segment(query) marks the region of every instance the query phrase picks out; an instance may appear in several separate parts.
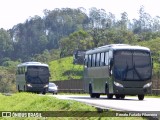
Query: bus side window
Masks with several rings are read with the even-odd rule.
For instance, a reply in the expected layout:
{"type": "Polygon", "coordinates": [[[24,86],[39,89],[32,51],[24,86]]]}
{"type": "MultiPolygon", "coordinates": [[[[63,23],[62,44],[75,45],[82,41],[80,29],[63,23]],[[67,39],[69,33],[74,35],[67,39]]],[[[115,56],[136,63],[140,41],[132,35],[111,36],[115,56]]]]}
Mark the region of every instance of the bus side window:
{"type": "Polygon", "coordinates": [[[109,59],[113,58],[113,53],[110,49],[109,54],[109,59]]]}
{"type": "Polygon", "coordinates": [[[96,66],[100,66],[100,53],[97,53],[96,58],[96,66]]]}
{"type": "Polygon", "coordinates": [[[93,56],[89,55],[88,62],[88,67],[91,67],[92,65],[92,57],[93,56]]]}
{"type": "Polygon", "coordinates": [[[85,66],[88,67],[88,55],[85,55],[85,66]]]}
{"type": "Polygon", "coordinates": [[[19,67],[18,70],[18,74],[21,74],[21,67],[19,67]]]}
{"type": "Polygon", "coordinates": [[[19,72],[19,69],[17,68],[16,73],[18,76],[19,72]]]}
{"type": "Polygon", "coordinates": [[[93,54],[92,57],[92,67],[95,67],[95,64],[96,54],[93,54]]]}
{"type": "Polygon", "coordinates": [[[105,65],[108,65],[109,59],[109,52],[106,52],[105,55],[105,65]]]}
{"type": "Polygon", "coordinates": [[[104,62],[105,64],[104,59],[104,53],[101,53],[100,66],[104,66],[104,62]]]}
{"type": "Polygon", "coordinates": [[[20,74],[24,73],[23,72],[23,68],[21,66],[20,70],[20,74]]]}
{"type": "Polygon", "coordinates": [[[25,72],[25,67],[23,67],[22,72],[23,75],[25,72]]]}

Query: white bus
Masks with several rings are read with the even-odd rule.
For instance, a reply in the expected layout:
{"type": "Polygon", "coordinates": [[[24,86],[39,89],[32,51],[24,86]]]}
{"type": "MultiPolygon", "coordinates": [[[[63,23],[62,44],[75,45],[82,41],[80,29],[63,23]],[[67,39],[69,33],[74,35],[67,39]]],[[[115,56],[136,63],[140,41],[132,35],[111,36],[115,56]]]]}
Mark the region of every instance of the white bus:
{"type": "Polygon", "coordinates": [[[106,94],[110,100],[114,96],[114,94],[117,99],[124,99],[126,94],[127,95],[138,95],[139,100],[143,100],[144,99],[144,95],[149,91],[150,91],[152,83],[151,81],[152,73],[152,62],[150,49],[145,47],[139,46],[134,46],[123,44],[110,44],[112,45],[108,45],[100,47],[90,50],[86,51],[85,57],[84,70],[84,90],[89,93],[91,98],[95,97],[99,98],[101,94],[106,94]]]}
{"type": "Polygon", "coordinates": [[[21,64],[20,63],[17,67],[16,78],[16,87],[19,92],[22,91],[34,92],[41,93],[45,94],[48,90],[49,79],[50,75],[49,68],[47,64],[45,64],[38,62],[26,62],[21,64]]]}

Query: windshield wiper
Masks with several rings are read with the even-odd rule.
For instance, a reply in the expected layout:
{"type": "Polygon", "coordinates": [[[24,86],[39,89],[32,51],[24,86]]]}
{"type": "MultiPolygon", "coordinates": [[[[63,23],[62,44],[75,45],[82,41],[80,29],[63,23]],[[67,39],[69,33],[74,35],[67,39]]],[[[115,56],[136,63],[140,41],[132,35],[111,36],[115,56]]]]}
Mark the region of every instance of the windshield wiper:
{"type": "Polygon", "coordinates": [[[128,68],[128,64],[126,60],[126,65],[127,65],[125,69],[125,75],[124,80],[126,80],[129,69],[128,68]]]}
{"type": "Polygon", "coordinates": [[[141,76],[137,70],[135,66],[135,61],[134,64],[133,69],[139,78],[141,80],[142,80],[141,76]]]}

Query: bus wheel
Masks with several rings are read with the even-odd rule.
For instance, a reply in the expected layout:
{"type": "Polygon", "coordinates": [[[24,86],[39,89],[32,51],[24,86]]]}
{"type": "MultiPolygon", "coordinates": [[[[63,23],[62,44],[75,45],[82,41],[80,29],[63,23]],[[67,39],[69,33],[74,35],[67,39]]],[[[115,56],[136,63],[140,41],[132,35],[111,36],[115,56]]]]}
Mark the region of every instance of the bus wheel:
{"type": "Polygon", "coordinates": [[[116,99],[120,99],[120,95],[118,94],[115,95],[116,99]]]}
{"type": "Polygon", "coordinates": [[[92,91],[92,87],[93,86],[89,85],[89,93],[91,98],[94,98],[95,96],[94,92],[93,94],[92,91]]]}
{"type": "Polygon", "coordinates": [[[46,93],[46,89],[44,89],[42,93],[44,96],[46,93]]]}
{"type": "Polygon", "coordinates": [[[24,91],[26,91],[26,88],[24,84],[24,91]]]}
{"type": "Polygon", "coordinates": [[[113,94],[107,94],[107,98],[110,99],[114,98],[113,97],[113,94]]]}
{"type": "Polygon", "coordinates": [[[18,86],[18,92],[21,92],[19,85],[18,86]]]}
{"type": "Polygon", "coordinates": [[[100,98],[100,94],[96,93],[98,94],[95,94],[96,99],[97,98],[100,98]]]}
{"type": "Polygon", "coordinates": [[[141,100],[145,99],[144,98],[144,95],[138,95],[138,99],[141,100]]]}
{"type": "Polygon", "coordinates": [[[124,99],[125,97],[125,95],[123,94],[119,96],[121,97],[119,98],[124,99]]]}

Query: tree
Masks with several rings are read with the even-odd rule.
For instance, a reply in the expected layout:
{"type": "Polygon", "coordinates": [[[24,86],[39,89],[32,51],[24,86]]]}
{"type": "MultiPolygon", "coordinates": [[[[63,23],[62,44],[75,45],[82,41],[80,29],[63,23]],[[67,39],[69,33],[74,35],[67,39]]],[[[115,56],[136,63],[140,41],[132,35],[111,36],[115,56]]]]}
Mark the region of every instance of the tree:
{"type": "Polygon", "coordinates": [[[88,21],[88,17],[82,10],[84,11],[85,10],[81,8],[75,9],[67,8],[64,8],[60,9],[54,9],[53,11],[49,11],[45,10],[45,14],[48,16],[45,16],[44,20],[45,20],[46,29],[48,32],[48,39],[49,43],[48,46],[49,48],[53,48],[55,49],[59,48],[59,41],[62,37],[67,36],[75,31],[79,30],[80,29],[87,28],[88,21]]]}
{"type": "Polygon", "coordinates": [[[107,14],[105,10],[103,9],[98,9],[94,7],[90,9],[89,14],[90,22],[90,26],[93,30],[93,28],[100,29],[102,29],[103,27],[103,29],[107,27],[107,21],[106,17],[107,19],[107,14]]]}
{"type": "Polygon", "coordinates": [[[157,16],[153,18],[153,26],[152,31],[156,32],[160,32],[160,17],[158,16],[157,16]]]}
{"type": "Polygon", "coordinates": [[[74,50],[84,50],[89,49],[93,47],[93,41],[91,37],[88,33],[83,30],[79,30],[79,31],[73,33],[68,36],[70,37],[65,37],[60,40],[61,58],[62,57],[72,55],[74,50]]]}
{"type": "Polygon", "coordinates": [[[110,28],[114,27],[116,22],[115,17],[115,15],[110,12],[109,13],[106,19],[107,25],[106,23],[106,28],[110,29],[110,28]]]}
{"type": "Polygon", "coordinates": [[[144,6],[141,6],[139,11],[139,15],[140,27],[142,31],[146,31],[151,29],[151,22],[152,22],[150,14],[146,13],[144,9],[144,6]]]}
{"type": "Polygon", "coordinates": [[[10,57],[8,56],[12,54],[11,53],[13,50],[13,46],[10,36],[8,32],[2,28],[0,30],[0,58],[6,57],[10,57]]]}
{"type": "Polygon", "coordinates": [[[124,13],[121,13],[121,20],[119,21],[119,25],[121,30],[127,30],[128,20],[128,14],[126,12],[122,12],[124,13]]]}
{"type": "Polygon", "coordinates": [[[49,63],[47,62],[51,61],[51,57],[50,53],[47,49],[45,50],[44,50],[42,54],[36,54],[33,59],[35,61],[46,63],[49,63]]]}

